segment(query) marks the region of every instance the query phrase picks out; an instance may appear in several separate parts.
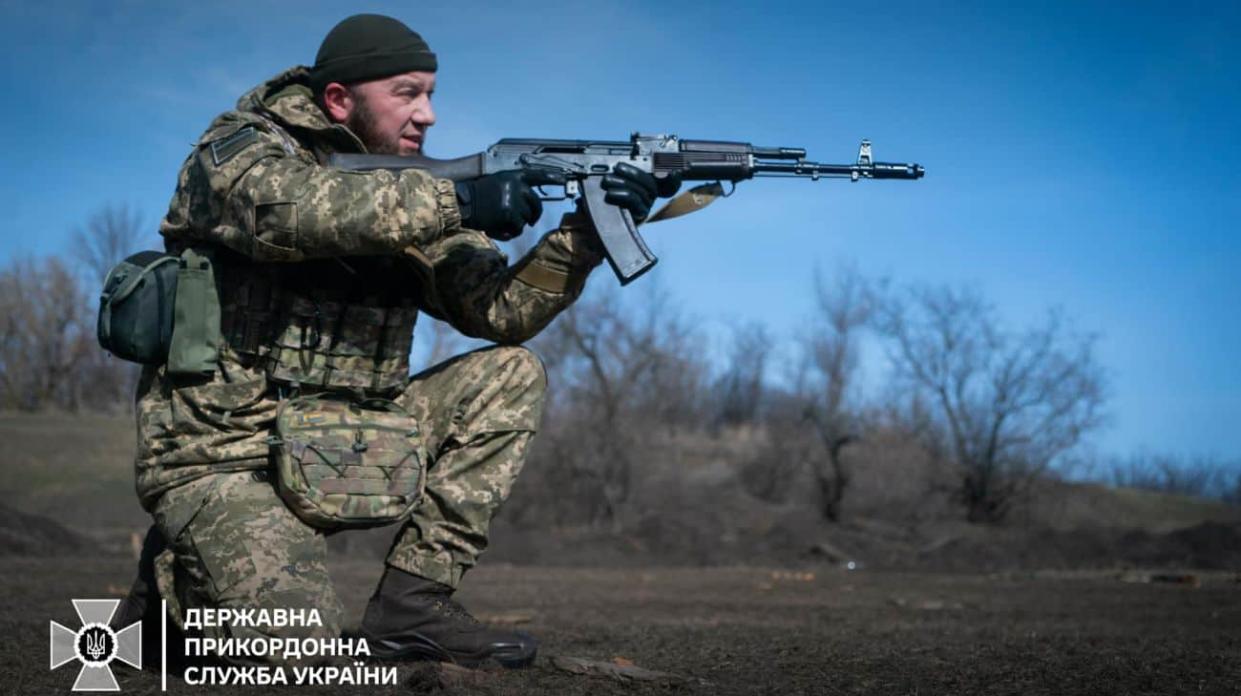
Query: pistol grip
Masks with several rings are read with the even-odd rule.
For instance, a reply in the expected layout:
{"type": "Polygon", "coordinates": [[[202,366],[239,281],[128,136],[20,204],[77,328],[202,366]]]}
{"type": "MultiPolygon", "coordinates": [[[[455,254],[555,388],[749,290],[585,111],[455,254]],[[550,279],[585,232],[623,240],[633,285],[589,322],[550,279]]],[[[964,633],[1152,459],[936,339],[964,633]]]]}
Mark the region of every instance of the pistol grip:
{"type": "Polygon", "coordinates": [[[591,176],[582,181],[583,200],[604,249],[606,257],[622,286],[631,282],[654,266],[658,260],[651,252],[640,235],[628,210],[606,203],[601,177],[591,176]]]}

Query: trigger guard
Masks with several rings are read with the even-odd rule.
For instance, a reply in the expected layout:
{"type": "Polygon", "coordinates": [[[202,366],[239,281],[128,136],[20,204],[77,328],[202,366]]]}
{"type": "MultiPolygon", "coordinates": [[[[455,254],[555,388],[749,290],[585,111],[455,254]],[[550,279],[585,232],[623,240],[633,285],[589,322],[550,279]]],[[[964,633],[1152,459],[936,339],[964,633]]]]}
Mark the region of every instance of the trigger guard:
{"type": "Polygon", "coordinates": [[[534,186],[534,189],[537,193],[539,200],[546,202],[552,202],[568,200],[570,196],[566,194],[558,195],[551,195],[544,190],[544,185],[534,186]]]}

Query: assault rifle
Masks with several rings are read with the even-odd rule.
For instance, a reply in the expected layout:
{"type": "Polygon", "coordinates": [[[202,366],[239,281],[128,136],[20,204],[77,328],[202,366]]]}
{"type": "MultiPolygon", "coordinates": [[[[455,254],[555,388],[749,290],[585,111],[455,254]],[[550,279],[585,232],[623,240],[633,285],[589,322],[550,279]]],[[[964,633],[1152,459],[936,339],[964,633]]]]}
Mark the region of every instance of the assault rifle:
{"type": "Polygon", "coordinates": [[[634,133],[629,141],[560,140],[504,138],[482,152],[455,159],[435,159],[419,155],[407,156],[360,154],[333,154],[328,165],[343,169],[361,171],[384,169],[393,171],[414,168],[426,170],[437,177],[460,181],[507,170],[544,170],[564,175],[564,196],[542,195],[543,200],[562,200],[581,197],[601,239],[608,261],[623,286],[650,269],[657,261],[642,239],[628,210],[605,204],[601,178],[622,161],[662,178],[678,174],[683,181],[714,181],[687,191],[648,219],[656,221],[700,209],[724,193],[720,181],[736,182],[757,177],[785,177],[871,179],[919,179],[926,173],[921,165],[873,162],[870,141],[862,140],[857,161],[852,164],[829,164],[807,161],[803,148],[762,147],[740,142],[686,140],[670,135],[645,135],[634,133]]]}

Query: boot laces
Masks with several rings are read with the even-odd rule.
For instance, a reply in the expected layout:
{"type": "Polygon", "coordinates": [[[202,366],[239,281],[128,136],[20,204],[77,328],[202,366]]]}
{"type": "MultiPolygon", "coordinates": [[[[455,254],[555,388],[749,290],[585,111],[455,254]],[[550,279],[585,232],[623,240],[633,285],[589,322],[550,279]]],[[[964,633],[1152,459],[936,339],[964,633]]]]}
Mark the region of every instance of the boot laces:
{"type": "Polygon", "coordinates": [[[481,622],[467,611],[462,605],[451,598],[446,596],[440,596],[433,599],[433,606],[437,613],[449,618],[455,618],[463,620],[472,625],[481,625],[481,622]]]}

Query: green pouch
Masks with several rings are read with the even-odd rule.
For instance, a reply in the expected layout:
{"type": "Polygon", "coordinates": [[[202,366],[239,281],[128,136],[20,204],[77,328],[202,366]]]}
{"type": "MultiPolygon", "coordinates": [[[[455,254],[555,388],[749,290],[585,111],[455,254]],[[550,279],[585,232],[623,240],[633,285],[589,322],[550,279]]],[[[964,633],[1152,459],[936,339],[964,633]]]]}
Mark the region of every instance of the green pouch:
{"type": "Polygon", "coordinates": [[[283,500],[305,523],[324,529],[365,528],[405,521],[422,493],[427,456],[417,421],[395,402],[381,399],[352,400],[332,393],[295,397],[282,403],[276,418],[276,436],[270,441],[276,466],[278,489],[283,500]]]}
{"type": "Polygon", "coordinates": [[[177,258],[157,251],[145,251],[133,255],[120,262],[109,272],[101,292],[97,325],[97,338],[103,348],[117,357],[132,362],[151,365],[163,364],[167,358],[173,327],[173,307],[177,290],[177,258]]]}
{"type": "Polygon", "coordinates": [[[174,375],[201,375],[213,373],[218,362],[222,338],[220,328],[220,309],[211,258],[192,249],[186,249],[179,258],[172,333],[167,362],[167,371],[174,375]]]}

